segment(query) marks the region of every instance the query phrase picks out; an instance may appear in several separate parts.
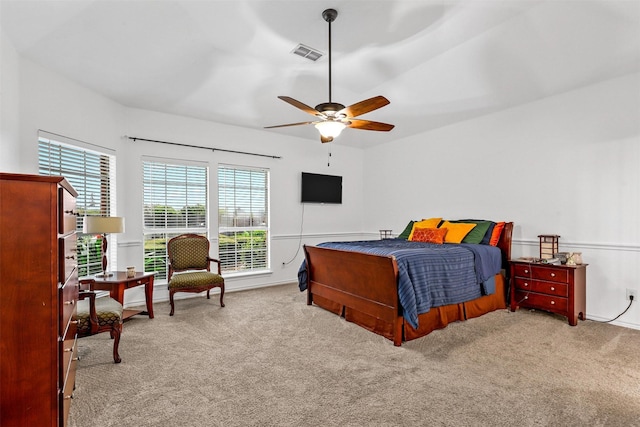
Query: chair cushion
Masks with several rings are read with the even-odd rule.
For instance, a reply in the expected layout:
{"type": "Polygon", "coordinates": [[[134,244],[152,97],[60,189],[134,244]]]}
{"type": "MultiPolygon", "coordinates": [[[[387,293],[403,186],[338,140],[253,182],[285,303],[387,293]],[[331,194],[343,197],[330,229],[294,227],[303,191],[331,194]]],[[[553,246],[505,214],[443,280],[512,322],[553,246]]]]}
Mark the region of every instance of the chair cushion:
{"type": "Polygon", "coordinates": [[[208,272],[188,272],[186,273],[174,274],[171,279],[168,285],[168,289],[173,289],[196,288],[209,286],[214,287],[224,283],[223,277],[217,274],[208,272]]]}
{"type": "MultiPolygon", "coordinates": [[[[112,298],[103,297],[101,298],[96,298],[96,312],[99,326],[109,326],[122,323],[123,308],[121,304],[112,298]]],[[[90,330],[89,318],[90,314],[90,305],[89,300],[88,298],[78,301],[77,308],[78,332],[84,332],[90,330]]]]}
{"type": "Polygon", "coordinates": [[[192,269],[206,269],[208,264],[209,241],[205,238],[183,238],[172,241],[169,249],[172,267],[177,270],[192,269]]]}

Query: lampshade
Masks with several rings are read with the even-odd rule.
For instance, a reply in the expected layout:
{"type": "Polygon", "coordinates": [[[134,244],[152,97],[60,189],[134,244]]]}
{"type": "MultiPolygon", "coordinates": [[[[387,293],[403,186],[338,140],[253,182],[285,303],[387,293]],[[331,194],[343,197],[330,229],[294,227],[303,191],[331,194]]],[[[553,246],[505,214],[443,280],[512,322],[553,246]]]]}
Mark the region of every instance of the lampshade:
{"type": "Polygon", "coordinates": [[[339,121],[334,121],[330,120],[328,121],[324,121],[316,124],[315,126],[319,131],[322,136],[334,138],[340,135],[341,131],[347,126],[343,122],[339,121]]]}
{"type": "Polygon", "coordinates": [[[111,217],[91,216],[87,216],[84,218],[83,233],[90,233],[109,234],[113,233],[123,233],[125,229],[123,217],[111,217]]]}

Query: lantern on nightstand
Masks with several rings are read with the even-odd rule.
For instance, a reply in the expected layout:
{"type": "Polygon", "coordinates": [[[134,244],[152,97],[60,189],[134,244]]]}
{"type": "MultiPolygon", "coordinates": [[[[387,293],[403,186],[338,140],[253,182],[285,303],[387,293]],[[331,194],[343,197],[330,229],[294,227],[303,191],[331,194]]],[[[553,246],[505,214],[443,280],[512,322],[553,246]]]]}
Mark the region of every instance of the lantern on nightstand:
{"type": "Polygon", "coordinates": [[[558,243],[560,235],[539,235],[540,243],[540,259],[549,259],[553,258],[555,254],[559,252],[558,243]]]}

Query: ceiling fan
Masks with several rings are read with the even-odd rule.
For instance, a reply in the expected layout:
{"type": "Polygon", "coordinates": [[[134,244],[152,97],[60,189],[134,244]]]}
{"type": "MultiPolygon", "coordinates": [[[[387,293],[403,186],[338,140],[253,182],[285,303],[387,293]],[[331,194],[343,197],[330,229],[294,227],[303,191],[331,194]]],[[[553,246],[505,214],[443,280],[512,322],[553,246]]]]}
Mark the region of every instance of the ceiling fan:
{"type": "Polygon", "coordinates": [[[264,127],[267,129],[312,124],[319,130],[322,143],[330,142],[341,133],[345,127],[356,129],[376,131],[390,131],[395,125],[373,121],[358,119],[356,117],[382,107],[390,103],[384,96],[378,96],[361,101],[347,107],[340,103],[332,102],[331,97],[331,59],[331,23],[336,19],[338,12],[334,9],[327,9],[323,11],[322,16],[329,25],[329,54],[328,58],[329,66],[329,102],[319,104],[313,108],[299,101],[287,96],[278,96],[278,98],[311,115],[315,116],[318,120],[264,127]]]}

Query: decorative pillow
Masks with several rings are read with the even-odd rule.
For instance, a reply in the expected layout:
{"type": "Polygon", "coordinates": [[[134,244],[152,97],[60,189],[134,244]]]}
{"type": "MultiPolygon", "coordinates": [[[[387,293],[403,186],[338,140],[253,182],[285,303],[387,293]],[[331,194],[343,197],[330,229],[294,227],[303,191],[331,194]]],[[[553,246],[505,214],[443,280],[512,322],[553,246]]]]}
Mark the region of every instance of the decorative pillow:
{"type": "Polygon", "coordinates": [[[489,244],[492,246],[497,246],[498,243],[501,235],[501,233],[505,225],[505,222],[497,222],[495,226],[492,233],[491,239],[489,244]]]}
{"type": "Polygon", "coordinates": [[[429,219],[424,219],[420,221],[414,223],[413,226],[412,230],[408,238],[408,240],[412,240],[413,231],[414,231],[416,227],[425,228],[438,228],[439,223],[441,222],[442,218],[431,218],[429,219]]]}
{"type": "Polygon", "coordinates": [[[490,224],[481,242],[481,244],[488,245],[490,244],[492,233],[496,225],[496,223],[490,220],[490,224]]]}
{"type": "Polygon", "coordinates": [[[476,227],[476,224],[472,223],[453,223],[448,221],[444,221],[439,228],[447,228],[448,230],[445,236],[445,243],[461,243],[464,238],[472,229],[476,227]]]}
{"type": "Polygon", "coordinates": [[[462,241],[462,243],[466,243],[479,244],[483,241],[485,235],[491,223],[490,221],[478,220],[459,220],[450,222],[454,223],[473,223],[477,225],[466,235],[462,241]]]}
{"type": "Polygon", "coordinates": [[[425,242],[439,244],[443,244],[445,236],[448,230],[445,228],[426,228],[416,227],[413,231],[412,241],[425,242]]]}
{"type": "Polygon", "coordinates": [[[402,239],[407,240],[413,228],[413,226],[416,221],[411,220],[407,225],[400,235],[397,236],[398,239],[402,239]]]}

